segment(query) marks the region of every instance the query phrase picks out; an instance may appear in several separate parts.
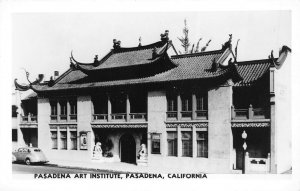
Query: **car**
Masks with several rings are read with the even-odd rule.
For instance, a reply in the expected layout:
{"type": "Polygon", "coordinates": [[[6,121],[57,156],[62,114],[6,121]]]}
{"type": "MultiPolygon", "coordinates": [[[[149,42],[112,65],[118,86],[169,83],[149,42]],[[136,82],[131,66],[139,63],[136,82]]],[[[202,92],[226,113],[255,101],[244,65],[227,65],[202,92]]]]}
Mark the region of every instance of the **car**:
{"type": "Polygon", "coordinates": [[[15,156],[16,162],[25,162],[26,165],[29,165],[33,163],[45,163],[49,162],[42,151],[42,150],[36,147],[24,147],[16,150],[13,154],[15,156]]]}
{"type": "Polygon", "coordinates": [[[12,161],[13,163],[16,162],[16,158],[12,153],[12,161]]]}

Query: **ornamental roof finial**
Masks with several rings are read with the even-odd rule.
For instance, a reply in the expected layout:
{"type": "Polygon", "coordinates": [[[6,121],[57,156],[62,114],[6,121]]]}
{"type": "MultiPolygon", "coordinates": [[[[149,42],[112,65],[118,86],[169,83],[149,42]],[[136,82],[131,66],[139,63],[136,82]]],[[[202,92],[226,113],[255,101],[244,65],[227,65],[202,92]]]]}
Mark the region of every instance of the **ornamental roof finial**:
{"type": "Polygon", "coordinates": [[[138,44],[139,47],[143,45],[141,43],[142,39],[141,36],[140,38],[139,36],[139,46],[138,44]]]}
{"type": "Polygon", "coordinates": [[[121,42],[119,39],[118,41],[115,39],[113,39],[113,48],[115,49],[119,49],[121,46],[121,42]]]}
{"type": "Polygon", "coordinates": [[[232,38],[232,34],[229,34],[229,40],[222,45],[222,50],[226,50],[224,49],[230,48],[231,50],[232,44],[231,45],[232,38]]]}
{"type": "Polygon", "coordinates": [[[168,33],[169,35],[169,30],[165,30],[165,33],[160,35],[161,37],[161,41],[168,42],[169,40],[168,33]]]}

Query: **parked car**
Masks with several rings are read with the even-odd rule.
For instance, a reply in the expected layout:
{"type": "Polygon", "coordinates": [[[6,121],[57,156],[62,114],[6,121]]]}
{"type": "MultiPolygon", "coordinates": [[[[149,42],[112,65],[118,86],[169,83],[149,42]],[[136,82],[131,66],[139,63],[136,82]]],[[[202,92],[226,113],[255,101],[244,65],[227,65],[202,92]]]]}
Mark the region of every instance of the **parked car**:
{"type": "Polygon", "coordinates": [[[41,149],[34,147],[25,147],[23,148],[19,148],[17,151],[13,152],[14,157],[15,155],[16,161],[17,162],[24,162],[28,165],[32,164],[33,163],[45,163],[49,162],[45,156],[41,149]]]}
{"type": "Polygon", "coordinates": [[[16,158],[14,154],[12,154],[12,162],[16,162],[16,158]]]}

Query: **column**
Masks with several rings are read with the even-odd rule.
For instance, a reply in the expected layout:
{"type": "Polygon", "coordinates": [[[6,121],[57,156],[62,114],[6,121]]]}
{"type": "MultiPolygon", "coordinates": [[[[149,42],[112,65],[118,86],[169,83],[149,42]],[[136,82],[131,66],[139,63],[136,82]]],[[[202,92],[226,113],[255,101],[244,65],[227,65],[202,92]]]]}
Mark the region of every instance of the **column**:
{"type": "Polygon", "coordinates": [[[71,115],[70,109],[71,109],[69,100],[67,100],[67,121],[70,121],[70,113],[71,115]]]}
{"type": "Polygon", "coordinates": [[[130,120],[130,103],[129,96],[127,93],[126,98],[126,121],[129,122],[130,120]]]}
{"type": "Polygon", "coordinates": [[[168,150],[167,137],[167,133],[166,131],[162,131],[161,136],[161,155],[163,156],[167,156],[168,154],[168,150]]]}
{"type": "Polygon", "coordinates": [[[177,120],[181,120],[181,109],[182,111],[181,106],[181,100],[180,93],[178,93],[177,98],[177,120]]]}
{"type": "MultiPolygon", "coordinates": [[[[91,103],[92,101],[91,106],[91,115],[92,113],[91,117],[91,121],[94,121],[94,113],[95,115],[94,108],[94,103],[92,98],[91,101],[92,99],[91,103]]],[[[78,113],[78,112],[77,111],[77,113],[78,113]]]]}
{"type": "Polygon", "coordinates": [[[178,150],[177,154],[178,152],[178,157],[182,157],[182,146],[181,131],[181,127],[182,126],[178,125],[177,130],[177,150],[178,148],[177,152],[178,150]]]}
{"type": "MultiPolygon", "coordinates": [[[[67,134],[66,132],[67,136],[67,150],[71,150],[71,139],[70,135],[71,135],[69,128],[69,127],[66,128],[67,134]]],[[[67,111],[67,113],[68,113],[68,112],[67,111]]]]}
{"type": "Polygon", "coordinates": [[[275,96],[273,97],[271,97],[270,114],[271,112],[270,121],[270,149],[271,153],[270,164],[271,173],[273,173],[275,174],[277,170],[276,159],[276,135],[275,118],[275,96]]]}
{"type": "Polygon", "coordinates": [[[196,109],[197,109],[196,104],[196,96],[194,92],[192,95],[192,120],[195,120],[197,118],[196,109]]]}
{"type": "Polygon", "coordinates": [[[60,150],[61,148],[60,134],[60,129],[58,125],[57,128],[57,150],[60,150]]]}
{"type": "Polygon", "coordinates": [[[108,121],[111,121],[111,112],[112,114],[111,107],[111,103],[110,96],[108,93],[107,97],[108,109],[108,116],[107,117],[108,121]]]}
{"type": "Polygon", "coordinates": [[[192,127],[192,148],[193,152],[192,154],[193,158],[196,158],[197,156],[197,136],[196,127],[194,124],[192,127]]]}
{"type": "Polygon", "coordinates": [[[58,100],[57,103],[57,121],[60,121],[60,105],[58,100]]]}
{"type": "Polygon", "coordinates": [[[275,117],[275,93],[274,75],[275,69],[276,68],[272,67],[270,69],[270,148],[271,154],[270,163],[270,169],[271,173],[276,173],[277,169],[276,160],[276,136],[275,117]]]}

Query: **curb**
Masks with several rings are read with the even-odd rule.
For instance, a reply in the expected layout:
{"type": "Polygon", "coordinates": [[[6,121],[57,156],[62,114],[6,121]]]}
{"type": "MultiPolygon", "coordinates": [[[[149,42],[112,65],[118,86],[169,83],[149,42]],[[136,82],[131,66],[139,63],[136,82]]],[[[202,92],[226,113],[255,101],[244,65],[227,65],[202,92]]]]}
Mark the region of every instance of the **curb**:
{"type": "Polygon", "coordinates": [[[56,164],[48,163],[47,166],[62,168],[76,169],[83,170],[87,170],[100,171],[106,173],[114,173],[118,174],[135,173],[148,173],[146,172],[137,172],[121,171],[114,170],[104,169],[95,168],[85,167],[74,166],[64,165],[56,164]]]}

